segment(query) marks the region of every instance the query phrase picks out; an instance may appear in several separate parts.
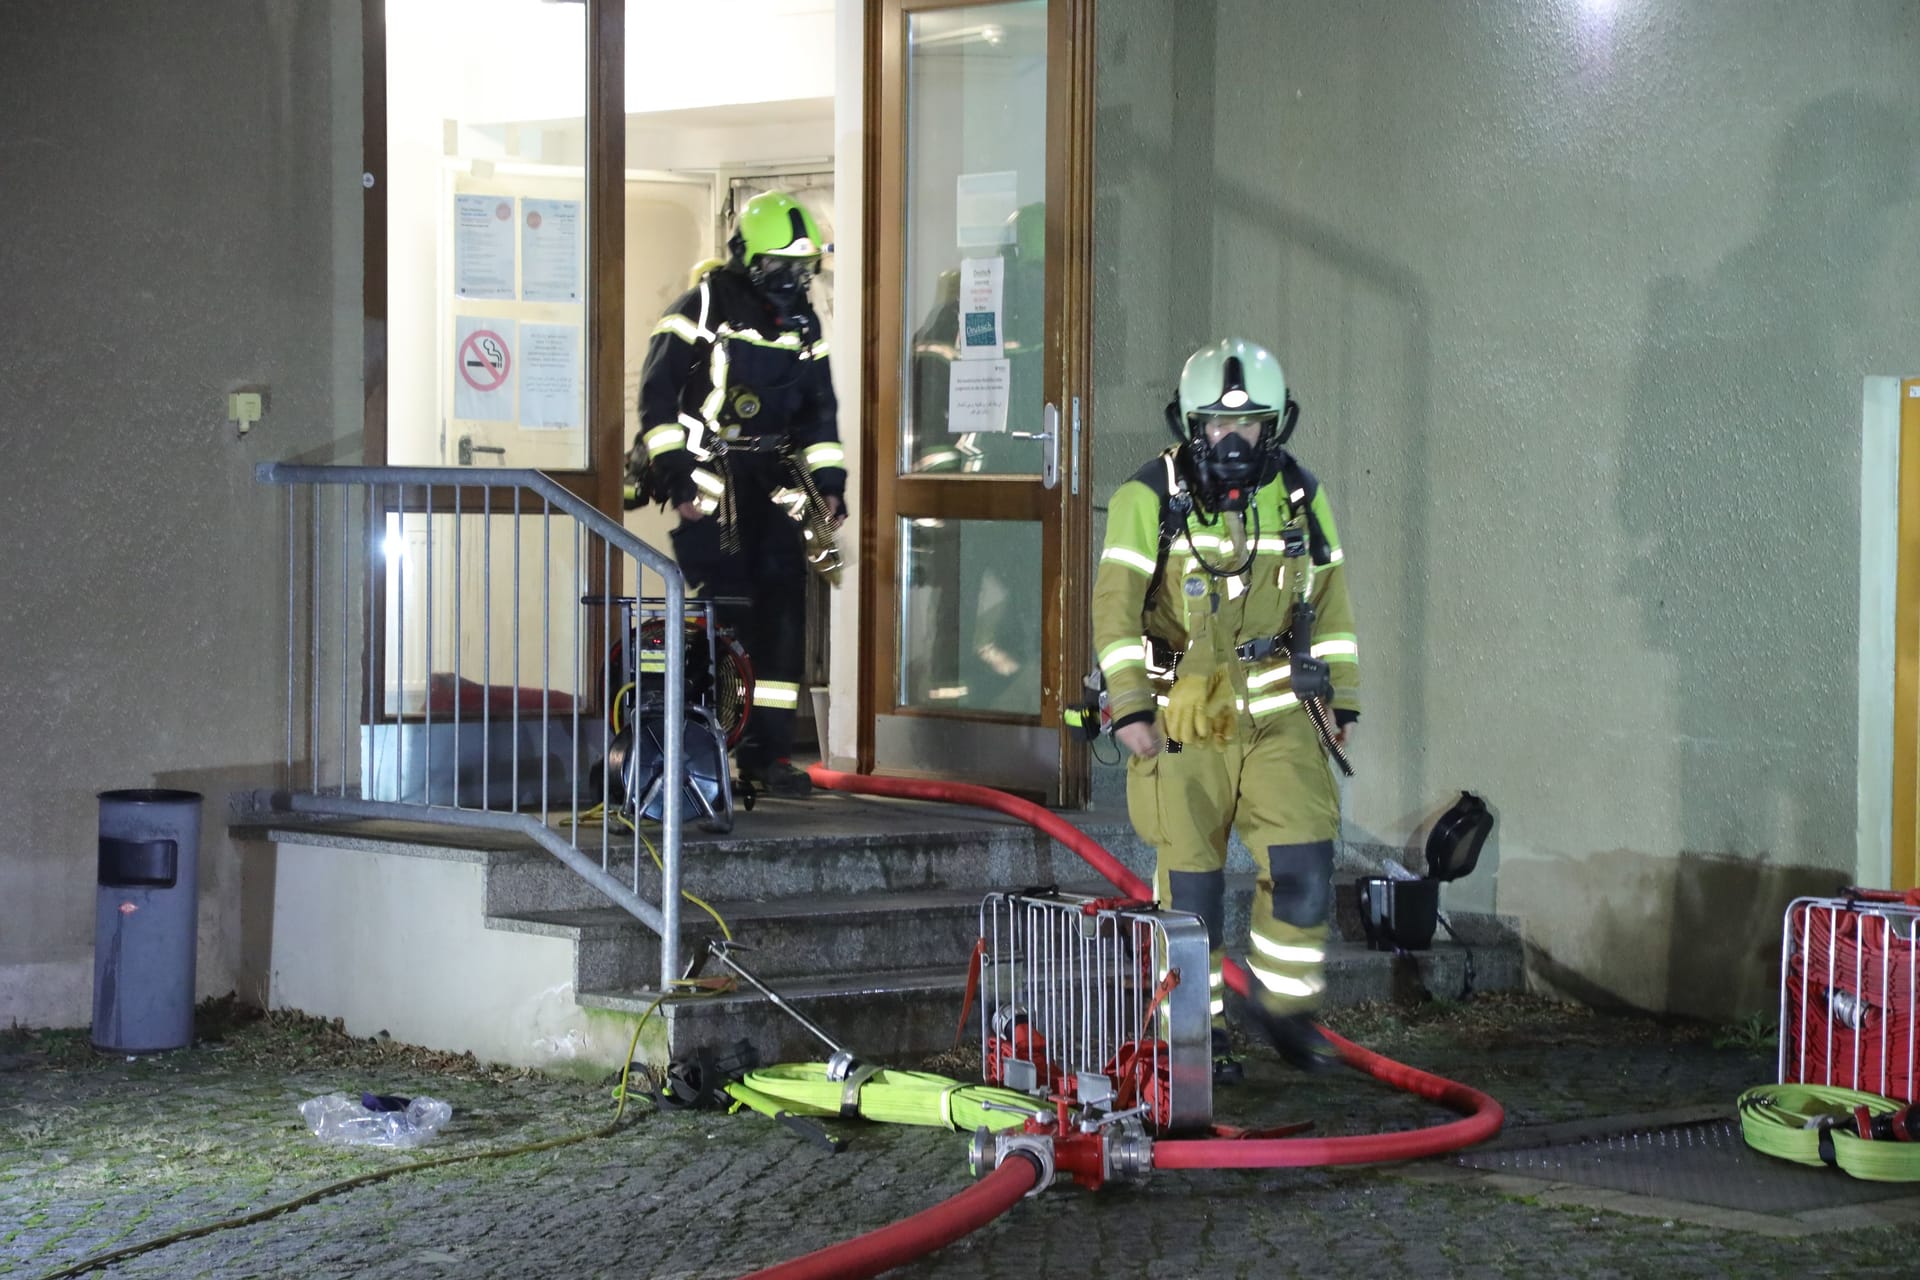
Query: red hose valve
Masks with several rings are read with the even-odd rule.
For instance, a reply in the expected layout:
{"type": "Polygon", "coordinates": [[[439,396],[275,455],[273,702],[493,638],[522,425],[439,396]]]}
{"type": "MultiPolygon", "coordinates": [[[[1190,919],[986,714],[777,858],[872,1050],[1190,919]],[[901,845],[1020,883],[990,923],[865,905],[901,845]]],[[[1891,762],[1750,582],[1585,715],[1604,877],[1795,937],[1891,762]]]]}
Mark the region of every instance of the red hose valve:
{"type": "Polygon", "coordinates": [[[1089,1190],[1099,1190],[1106,1181],[1105,1133],[1074,1133],[1063,1134],[1054,1145],[1054,1156],[1058,1169],[1089,1190]]]}
{"type": "Polygon", "coordinates": [[[1126,1117],[1095,1128],[1054,1132],[976,1130],[969,1147],[969,1168],[976,1178],[984,1176],[1017,1155],[1031,1160],[1040,1173],[1028,1195],[1037,1195],[1053,1184],[1057,1172],[1092,1191],[1111,1183],[1143,1183],[1153,1168],[1153,1141],[1137,1117],[1126,1117]]]}

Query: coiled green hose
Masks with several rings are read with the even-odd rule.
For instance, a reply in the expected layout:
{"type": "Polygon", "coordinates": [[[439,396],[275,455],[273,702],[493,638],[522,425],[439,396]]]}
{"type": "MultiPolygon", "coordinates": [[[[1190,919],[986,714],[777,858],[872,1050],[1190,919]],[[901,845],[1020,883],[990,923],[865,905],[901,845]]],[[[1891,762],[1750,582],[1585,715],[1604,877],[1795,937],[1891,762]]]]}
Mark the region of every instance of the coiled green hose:
{"type": "Polygon", "coordinates": [[[1742,1094],[1738,1102],[1743,1139],[1754,1149],[1772,1157],[1816,1167],[1832,1163],[1857,1179],[1893,1182],[1920,1181],[1920,1143],[1864,1139],[1858,1136],[1856,1108],[1865,1107],[1870,1117],[1886,1116],[1902,1110],[1905,1104],[1895,1099],[1849,1089],[1801,1084],[1778,1084],[1755,1087],[1742,1094]],[[1822,1154],[1823,1141],[1829,1144],[1830,1157],[1822,1154]]]}
{"type": "MultiPolygon", "coordinates": [[[[1020,1127],[1028,1116],[1047,1112],[1044,1105],[1017,1091],[977,1083],[969,1084],[925,1072],[881,1069],[857,1087],[858,1116],[875,1122],[935,1127],[966,1132],[983,1127],[994,1130],[1020,1127]]],[[[846,1084],[828,1079],[825,1063],[778,1064],[746,1073],[740,1084],[753,1093],[776,1101],[791,1113],[810,1116],[840,1116],[846,1084]]]]}

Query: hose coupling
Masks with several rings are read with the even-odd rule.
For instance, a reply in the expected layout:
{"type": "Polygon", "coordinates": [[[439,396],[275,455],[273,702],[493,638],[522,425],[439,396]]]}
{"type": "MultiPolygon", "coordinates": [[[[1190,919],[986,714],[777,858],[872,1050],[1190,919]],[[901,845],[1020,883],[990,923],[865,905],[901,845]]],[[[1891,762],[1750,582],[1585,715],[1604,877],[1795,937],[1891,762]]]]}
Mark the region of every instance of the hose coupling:
{"type": "Polygon", "coordinates": [[[1153,1169],[1153,1141],[1139,1119],[1129,1119],[1109,1127],[1104,1134],[1105,1175],[1108,1182],[1144,1183],[1153,1169]]]}
{"type": "Polygon", "coordinates": [[[995,1133],[983,1127],[975,1131],[970,1143],[969,1154],[970,1172],[977,1178],[997,1168],[1009,1158],[1016,1156],[1029,1159],[1038,1169],[1035,1185],[1026,1193],[1029,1198],[1040,1194],[1053,1184],[1055,1174],[1054,1141],[1051,1135],[1016,1132],[995,1133]]]}

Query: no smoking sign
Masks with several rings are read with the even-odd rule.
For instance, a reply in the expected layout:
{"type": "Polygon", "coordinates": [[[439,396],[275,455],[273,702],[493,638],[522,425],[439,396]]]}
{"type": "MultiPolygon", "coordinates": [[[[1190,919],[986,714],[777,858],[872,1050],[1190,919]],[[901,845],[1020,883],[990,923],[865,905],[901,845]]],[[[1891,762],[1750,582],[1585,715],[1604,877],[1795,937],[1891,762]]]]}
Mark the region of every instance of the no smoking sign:
{"type": "Polygon", "coordinates": [[[514,349],[517,342],[517,327],[512,320],[482,317],[456,316],[454,411],[455,418],[488,421],[512,421],[516,411],[513,380],[515,364],[514,349]]]}
{"type": "Polygon", "coordinates": [[[511,369],[511,356],[503,338],[492,330],[478,330],[466,337],[462,345],[460,355],[460,373],[469,385],[483,392],[496,390],[505,384],[511,369]]]}

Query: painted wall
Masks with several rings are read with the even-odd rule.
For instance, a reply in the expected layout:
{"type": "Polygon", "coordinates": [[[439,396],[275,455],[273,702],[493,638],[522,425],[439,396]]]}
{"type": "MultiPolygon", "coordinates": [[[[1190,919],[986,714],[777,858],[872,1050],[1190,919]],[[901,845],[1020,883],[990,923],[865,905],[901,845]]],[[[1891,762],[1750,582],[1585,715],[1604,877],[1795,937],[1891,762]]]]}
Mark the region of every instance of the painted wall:
{"type": "Polygon", "coordinates": [[[1501,815],[1493,848],[1448,901],[1525,917],[1538,979],[1581,996],[1707,1014],[1766,1007],[1781,912],[1793,891],[1840,884],[1854,874],[1861,379],[1920,365],[1920,265],[1895,250],[1919,236],[1920,12],[1895,0],[1816,6],[1700,0],[1478,0],[1470,4],[1103,0],[1099,21],[1095,468],[1104,494],[1166,439],[1159,418],[1181,358],[1205,339],[1236,331],[1275,346],[1305,410],[1296,449],[1330,486],[1352,568],[1367,684],[1348,843],[1399,848],[1463,787],[1484,793],[1501,815]]]}
{"type": "Polygon", "coordinates": [[[0,41],[1,205],[0,433],[8,445],[0,523],[7,587],[0,608],[0,736],[10,745],[0,795],[0,1023],[82,1025],[90,1018],[96,790],[157,785],[196,788],[208,796],[202,848],[199,991],[262,994],[271,897],[264,858],[244,856],[224,831],[228,791],[275,784],[282,756],[286,602],[285,496],[254,483],[253,466],[264,459],[357,460],[361,427],[359,6],[351,0],[296,5],[235,0],[180,9],[128,0],[21,0],[7,6],[7,37],[0,41]],[[225,393],[243,382],[269,388],[267,416],[244,440],[225,421],[225,393]]]}
{"type": "Polygon", "coordinates": [[[772,162],[780,164],[818,162],[829,168],[835,150],[832,97],[726,105],[689,110],[671,110],[628,116],[626,168],[705,171],[719,168],[752,169],[772,162]]]}
{"type": "Polygon", "coordinates": [[[575,1003],[575,944],[567,939],[486,927],[484,864],[456,853],[442,858],[285,842],[274,846],[277,882],[273,905],[275,946],[267,1006],[343,1020],[347,1034],[370,1037],[385,1032],[402,1042],[476,1054],[481,1060],[560,1070],[584,1063],[603,1071],[619,1064],[633,1027],[620,1018],[592,1018],[575,1003]]]}

